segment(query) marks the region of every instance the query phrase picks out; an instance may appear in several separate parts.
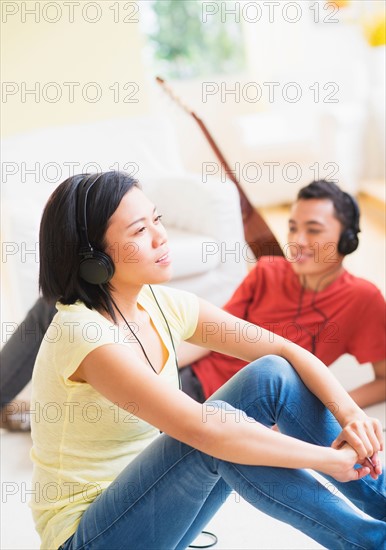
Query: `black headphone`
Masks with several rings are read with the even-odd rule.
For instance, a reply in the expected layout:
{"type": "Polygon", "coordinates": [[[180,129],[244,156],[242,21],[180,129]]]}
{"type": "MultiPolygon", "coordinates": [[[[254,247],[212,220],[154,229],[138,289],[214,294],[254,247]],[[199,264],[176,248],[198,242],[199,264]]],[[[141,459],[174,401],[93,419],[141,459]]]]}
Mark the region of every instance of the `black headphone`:
{"type": "Polygon", "coordinates": [[[98,285],[106,284],[112,277],[115,270],[114,265],[110,257],[106,254],[93,248],[89,241],[87,226],[87,200],[88,194],[91,188],[99,179],[103,174],[96,174],[88,175],[79,182],[77,190],[77,223],[80,242],[79,256],[81,257],[78,269],[79,276],[88,283],[98,285]]]}
{"type": "Polygon", "coordinates": [[[360,231],[359,223],[360,215],[360,211],[359,206],[357,202],[354,197],[344,191],[343,194],[346,199],[351,205],[352,213],[350,217],[352,220],[350,226],[344,229],[340,237],[338,244],[338,252],[342,255],[347,255],[355,251],[359,244],[358,234],[360,231]]]}

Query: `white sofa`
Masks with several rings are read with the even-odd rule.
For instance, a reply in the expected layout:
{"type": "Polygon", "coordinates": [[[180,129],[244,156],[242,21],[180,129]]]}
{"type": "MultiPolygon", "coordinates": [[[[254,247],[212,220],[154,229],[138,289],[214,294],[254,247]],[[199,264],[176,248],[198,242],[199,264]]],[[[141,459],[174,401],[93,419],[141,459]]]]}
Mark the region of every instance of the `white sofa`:
{"type": "Polygon", "coordinates": [[[246,266],[241,253],[245,245],[237,191],[232,183],[219,181],[202,182],[199,176],[187,173],[182,166],[173,129],[163,117],[148,116],[135,118],[112,120],[74,126],[48,128],[27,134],[14,136],[3,141],[2,150],[2,321],[19,323],[38,296],[38,232],[41,214],[48,197],[56,186],[72,173],[90,172],[113,169],[125,170],[135,175],[163,215],[174,260],[173,286],[192,291],[220,306],[226,301],[246,273],[246,266]]]}

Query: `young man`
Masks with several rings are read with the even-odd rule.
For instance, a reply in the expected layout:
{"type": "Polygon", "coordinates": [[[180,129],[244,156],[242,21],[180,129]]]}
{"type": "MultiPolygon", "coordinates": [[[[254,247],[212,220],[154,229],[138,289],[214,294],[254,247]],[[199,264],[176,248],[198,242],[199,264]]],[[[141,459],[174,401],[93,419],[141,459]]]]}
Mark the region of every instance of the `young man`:
{"type": "MultiPolygon", "coordinates": [[[[359,219],[359,210],[355,200],[333,183],[322,180],[312,183],[300,190],[290,212],[288,242],[285,251],[285,257],[262,257],[244,280],[224,307],[226,311],[287,338],[312,352],[328,366],[345,353],[353,355],[359,363],[372,362],[374,373],[374,380],[350,392],[351,396],[362,408],[385,400],[386,369],[385,354],[385,301],[380,291],[371,283],[347,272],[343,266],[344,257],[358,247],[359,219]]],[[[206,354],[201,348],[194,350],[183,343],[179,359],[181,365],[189,365],[182,370],[183,388],[199,401],[208,397],[246,364],[242,361],[216,353],[206,354]]],[[[252,331],[248,337],[258,339],[259,335],[252,331]]]]}
{"type": "MultiPolygon", "coordinates": [[[[328,365],[346,353],[355,356],[359,363],[372,362],[375,380],[349,392],[361,408],[385,400],[386,363],[385,358],[385,301],[379,290],[371,283],[348,273],[343,266],[344,257],[358,248],[359,210],[355,200],[332,183],[322,180],[310,184],[299,191],[297,199],[292,207],[289,222],[289,238],[284,257],[262,257],[244,280],[224,307],[226,311],[287,338],[307,349],[328,365]]],[[[34,362],[43,336],[56,311],[55,306],[39,299],[1,352],[1,405],[8,414],[2,414],[3,427],[20,428],[20,421],[27,418],[17,405],[6,407],[31,379],[34,362]]],[[[179,351],[183,391],[202,402],[245,365],[244,361],[183,343],[179,351]]],[[[247,337],[257,341],[259,334],[251,332],[247,337]]]]}

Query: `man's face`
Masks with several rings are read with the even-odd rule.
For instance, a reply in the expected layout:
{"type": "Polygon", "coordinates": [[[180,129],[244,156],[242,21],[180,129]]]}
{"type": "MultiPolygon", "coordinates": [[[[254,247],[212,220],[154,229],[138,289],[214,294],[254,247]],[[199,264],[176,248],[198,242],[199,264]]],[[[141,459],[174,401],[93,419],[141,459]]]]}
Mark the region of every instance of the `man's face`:
{"type": "Polygon", "coordinates": [[[288,235],[288,244],[286,248],[286,258],[291,262],[293,270],[299,275],[320,275],[340,266],[343,258],[337,250],[338,242],[343,228],[341,222],[334,216],[334,207],[332,201],[328,199],[301,199],[293,204],[290,213],[288,235]]]}

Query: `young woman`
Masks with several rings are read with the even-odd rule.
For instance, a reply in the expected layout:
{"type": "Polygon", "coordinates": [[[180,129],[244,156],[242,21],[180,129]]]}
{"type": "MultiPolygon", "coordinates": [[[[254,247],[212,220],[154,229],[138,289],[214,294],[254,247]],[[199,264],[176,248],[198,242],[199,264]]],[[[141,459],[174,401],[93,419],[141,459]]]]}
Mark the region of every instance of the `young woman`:
{"type": "Polygon", "coordinates": [[[328,548],[380,549],[385,541],[385,498],[382,487],[383,478],[378,453],[382,448],[381,426],[377,420],[367,417],[317,358],[291,342],[235,317],[188,293],[157,286],[171,278],[171,264],[166,235],[159,213],[130,176],[117,172],[74,176],[61,184],[49,199],[42,217],[40,236],[40,285],[46,300],[59,297],[57,313],[44,338],[33,373],[32,429],[35,493],[31,505],[43,548],[79,549],[186,549],[233,489],[259,509],[298,528],[328,548]],[[199,404],[178,389],[178,371],[174,348],[183,339],[251,362],[204,404],[199,404]],[[364,516],[338,498],[331,502],[330,494],[305,468],[321,472],[369,516],[364,516]],[[287,487],[296,486],[300,496],[295,502],[287,487]],[[252,329],[259,336],[252,340],[248,335],[252,329]],[[280,433],[268,428],[277,423],[280,433]]]}

